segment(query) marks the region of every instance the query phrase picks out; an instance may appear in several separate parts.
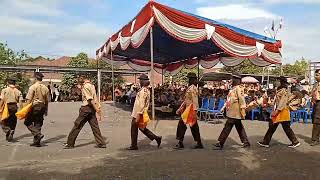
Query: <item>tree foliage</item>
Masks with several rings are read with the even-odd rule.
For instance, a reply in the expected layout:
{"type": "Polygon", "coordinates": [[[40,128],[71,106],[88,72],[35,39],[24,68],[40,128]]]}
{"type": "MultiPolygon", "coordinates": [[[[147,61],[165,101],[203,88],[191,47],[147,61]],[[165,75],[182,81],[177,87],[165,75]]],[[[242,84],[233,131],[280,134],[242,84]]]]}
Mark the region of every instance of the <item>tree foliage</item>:
{"type": "MultiPolygon", "coordinates": [[[[308,74],[308,61],[302,58],[301,60],[297,60],[294,64],[288,64],[282,65],[282,67],[283,75],[286,76],[295,77],[299,79],[304,79],[306,74],[307,72],[308,74]]],[[[263,67],[260,67],[253,64],[248,60],[245,60],[244,62],[237,66],[231,67],[223,67],[222,70],[224,72],[234,73],[235,72],[242,74],[262,74],[263,72],[263,67]]],[[[270,75],[274,75],[279,76],[281,73],[281,68],[280,66],[276,66],[276,67],[271,69],[270,74],[270,75]]]]}
{"type": "MultiPolygon", "coordinates": [[[[174,82],[176,82],[184,84],[188,84],[188,81],[187,74],[193,72],[191,73],[196,73],[194,74],[198,75],[198,69],[197,67],[190,69],[183,68],[180,72],[175,75],[172,76],[172,80],[170,74],[165,74],[165,82],[167,82],[167,83],[171,81],[174,82]]],[[[203,69],[199,69],[199,76],[201,77],[203,74],[203,69]]]]}
{"type": "MultiPolygon", "coordinates": [[[[96,69],[100,69],[111,70],[111,66],[104,61],[99,61],[91,59],[85,53],[81,53],[76,56],[77,57],[72,57],[70,62],[66,65],[69,67],[86,68],[96,69]]],[[[63,85],[67,88],[69,89],[77,83],[77,78],[82,74],[80,73],[65,73],[63,76],[63,85]]],[[[106,74],[107,73],[102,73],[101,76],[101,87],[104,89],[112,87],[112,77],[110,73],[106,74]]],[[[125,82],[122,77],[120,76],[115,76],[115,85],[119,85],[125,82]]],[[[97,85],[97,73],[91,73],[90,75],[90,79],[91,79],[93,83],[97,85]]]]}
{"type": "MultiPolygon", "coordinates": [[[[28,56],[25,52],[16,52],[11,49],[7,46],[7,44],[0,43],[0,65],[7,65],[14,66],[21,63],[22,62],[29,57],[28,56]]],[[[17,85],[20,90],[25,94],[28,88],[29,80],[25,75],[24,73],[19,73],[21,72],[16,73],[12,72],[0,72],[0,89],[3,89],[6,85],[6,79],[9,77],[14,76],[17,80],[17,85]]]]}
{"type": "Polygon", "coordinates": [[[261,74],[263,72],[263,68],[255,65],[253,64],[248,60],[244,60],[241,64],[237,65],[238,66],[230,67],[224,66],[222,69],[223,72],[235,73],[246,74],[261,74]]]}

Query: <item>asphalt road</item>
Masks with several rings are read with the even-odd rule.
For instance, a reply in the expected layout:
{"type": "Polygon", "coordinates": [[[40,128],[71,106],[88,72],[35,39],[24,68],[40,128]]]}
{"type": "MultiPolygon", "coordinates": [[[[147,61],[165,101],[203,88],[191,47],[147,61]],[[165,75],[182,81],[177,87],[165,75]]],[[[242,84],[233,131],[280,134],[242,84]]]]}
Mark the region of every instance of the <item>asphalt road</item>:
{"type": "Polygon", "coordinates": [[[311,124],[296,123],[292,126],[302,145],[294,150],[285,146],[290,143],[280,126],[276,132],[269,149],[257,147],[256,142],[262,139],[269,125],[265,122],[253,121],[243,121],[252,146],[250,149],[242,149],[235,129],[231,132],[230,137],[227,141],[223,151],[212,151],[212,146],[223,128],[223,124],[211,124],[200,122],[200,129],[205,147],[203,150],[192,150],[193,141],[190,130],[187,131],[185,142],[185,149],[180,151],[171,149],[176,143],[175,136],[177,120],[161,120],[154,131],[154,121],[149,126],[152,131],[163,136],[163,144],[158,150],[155,142],[151,142],[139,133],[139,151],[130,152],[124,149],[130,145],[130,113],[127,108],[117,108],[108,104],[104,105],[104,121],[100,123],[102,133],[108,143],[106,149],[94,149],[95,142],[89,124],[85,125],[76,142],[76,149],[64,150],[63,146],[76,118],[78,114],[79,103],[52,103],[50,107],[49,115],[45,120],[43,128],[44,139],[42,148],[29,147],[33,138],[21,121],[18,124],[15,136],[17,143],[6,143],[4,133],[0,140],[0,180],[5,179],[33,179],[49,180],[60,179],[120,179],[147,179],[162,180],[181,179],[185,180],[194,179],[252,179],[256,180],[263,179],[289,179],[293,180],[312,179],[320,179],[319,169],[320,165],[320,146],[312,147],[308,146],[312,128],[311,124]]]}

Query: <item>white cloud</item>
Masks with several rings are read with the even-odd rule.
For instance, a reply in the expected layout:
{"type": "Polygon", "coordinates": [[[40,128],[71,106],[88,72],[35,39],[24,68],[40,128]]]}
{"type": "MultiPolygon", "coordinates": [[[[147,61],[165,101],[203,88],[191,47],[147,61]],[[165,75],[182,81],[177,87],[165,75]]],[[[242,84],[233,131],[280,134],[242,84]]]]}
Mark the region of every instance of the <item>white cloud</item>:
{"type": "Polygon", "coordinates": [[[262,18],[271,19],[276,17],[276,15],[272,13],[265,10],[247,5],[237,4],[230,4],[230,5],[211,7],[201,7],[196,9],[198,14],[205,17],[218,20],[219,19],[229,19],[240,20],[249,19],[262,18]]]}
{"type": "Polygon", "coordinates": [[[90,22],[86,22],[84,23],[78,24],[71,26],[67,27],[63,30],[61,30],[60,34],[57,34],[56,38],[55,38],[51,40],[55,42],[52,47],[52,48],[59,51],[59,52],[68,54],[69,55],[75,55],[79,53],[80,52],[84,52],[88,53],[91,57],[94,57],[95,50],[102,44],[103,44],[107,37],[111,34],[110,30],[106,27],[97,25],[96,23],[90,22]]]}
{"type": "Polygon", "coordinates": [[[28,36],[40,35],[46,33],[51,30],[54,26],[45,22],[35,21],[22,18],[18,17],[0,16],[0,33],[1,35],[14,36],[21,36],[21,37],[30,35],[28,36]]]}
{"type": "Polygon", "coordinates": [[[225,0],[214,0],[216,1],[208,0],[193,0],[197,3],[201,4],[244,4],[242,3],[247,4],[284,4],[320,4],[320,0],[228,0],[227,3],[226,2],[225,0]]]}
{"type": "Polygon", "coordinates": [[[7,41],[10,47],[18,51],[23,50],[23,49],[35,56],[41,55],[55,57],[57,55],[64,56],[62,55],[70,56],[78,54],[80,52],[88,53],[88,56],[95,57],[95,51],[106,39],[106,38],[110,33],[109,28],[102,25],[98,25],[94,20],[90,20],[90,16],[86,21],[76,15],[69,14],[63,10],[63,6],[70,5],[77,2],[78,8],[87,8],[88,12],[100,10],[99,12],[105,12],[106,8],[110,8],[105,5],[99,6],[97,5],[102,2],[102,0],[71,0],[67,2],[62,0],[0,0],[0,42],[7,41]]]}
{"type": "Polygon", "coordinates": [[[320,0],[264,0],[264,3],[277,4],[300,4],[298,3],[305,4],[316,4],[320,3],[320,0]]]}
{"type": "Polygon", "coordinates": [[[60,4],[61,5],[62,1],[60,0],[4,0],[0,2],[0,11],[4,14],[16,16],[45,16],[49,17],[63,15],[63,11],[59,9],[60,4]]]}

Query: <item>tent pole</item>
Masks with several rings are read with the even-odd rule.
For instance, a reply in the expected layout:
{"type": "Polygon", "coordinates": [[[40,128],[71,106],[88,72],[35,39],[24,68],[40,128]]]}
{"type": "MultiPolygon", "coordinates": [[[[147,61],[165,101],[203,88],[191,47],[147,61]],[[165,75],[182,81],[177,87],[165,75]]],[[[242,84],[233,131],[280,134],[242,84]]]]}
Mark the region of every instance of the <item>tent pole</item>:
{"type": "MultiPolygon", "coordinates": [[[[262,78],[261,85],[264,86],[264,81],[265,77],[264,72],[265,74],[265,67],[263,67],[262,76],[262,78]]],[[[267,89],[268,89],[268,88],[267,87],[267,89]]]]}
{"type": "Polygon", "coordinates": [[[101,71],[99,68],[97,71],[97,79],[98,83],[97,81],[98,85],[98,93],[97,91],[99,102],[101,102],[101,71]]]}
{"type": "Polygon", "coordinates": [[[97,90],[97,95],[100,103],[101,101],[101,72],[99,68],[99,59],[101,58],[98,58],[96,64],[97,62],[97,84],[98,88],[97,86],[98,90],[97,88],[98,92],[97,90]]]}
{"type": "Polygon", "coordinates": [[[155,120],[155,109],[154,92],[154,57],[153,40],[153,29],[151,26],[150,31],[150,48],[151,64],[151,91],[152,107],[152,120],[155,120]]]}
{"type": "Polygon", "coordinates": [[[198,59],[198,68],[197,66],[198,70],[197,68],[198,78],[198,82],[200,79],[200,59],[198,59]]]}
{"type": "Polygon", "coordinates": [[[162,68],[162,86],[164,82],[164,73],[163,75],[164,71],[162,68]]]}
{"type": "Polygon", "coordinates": [[[111,51],[110,55],[111,53],[111,57],[110,60],[111,58],[112,68],[112,98],[114,104],[115,102],[115,89],[114,84],[115,86],[114,77],[114,66],[113,57],[112,48],[109,49],[111,49],[110,53],[111,51]]]}

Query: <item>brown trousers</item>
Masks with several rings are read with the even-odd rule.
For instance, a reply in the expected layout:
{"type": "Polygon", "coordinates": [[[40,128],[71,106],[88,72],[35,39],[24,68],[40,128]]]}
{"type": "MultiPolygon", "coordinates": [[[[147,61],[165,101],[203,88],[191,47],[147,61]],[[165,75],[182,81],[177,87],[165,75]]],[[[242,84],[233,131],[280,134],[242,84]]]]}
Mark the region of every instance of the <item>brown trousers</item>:
{"type": "Polygon", "coordinates": [[[225,126],[222,131],[218,139],[219,143],[223,146],[230,133],[233,127],[234,126],[235,126],[240,138],[242,143],[247,144],[249,144],[249,141],[245,130],[241,120],[239,119],[237,119],[227,118],[227,120],[225,124],[225,126]]]}
{"type": "Polygon", "coordinates": [[[283,129],[285,132],[287,136],[292,143],[298,143],[298,141],[296,137],[294,132],[293,131],[290,126],[292,122],[288,121],[277,123],[274,124],[272,121],[269,121],[269,128],[266,134],[265,135],[263,142],[265,144],[269,144],[273,135],[277,128],[279,124],[281,124],[283,129]]]}
{"type": "Polygon", "coordinates": [[[314,141],[319,142],[320,134],[320,125],[318,124],[313,124],[312,137],[312,141],[314,141]]]}
{"type": "MultiPolygon", "coordinates": [[[[183,119],[179,120],[178,127],[177,125],[176,139],[182,142],[184,139],[185,134],[187,129],[187,127],[183,120],[181,120],[183,119]]],[[[194,124],[191,128],[190,126],[191,132],[193,137],[196,142],[201,143],[201,140],[199,127],[197,121],[196,124],[194,124]]]]}
{"type": "Polygon", "coordinates": [[[138,129],[147,137],[152,141],[157,138],[159,137],[157,136],[148,129],[147,128],[141,129],[138,127],[138,123],[137,123],[135,118],[133,118],[131,124],[131,145],[132,147],[136,147],[137,146],[138,134],[138,129]]]}
{"type": "Polygon", "coordinates": [[[16,127],[17,122],[17,118],[15,114],[16,114],[18,108],[16,103],[8,103],[9,118],[4,120],[0,122],[2,128],[5,134],[8,136],[10,131],[14,131],[16,127]]]}
{"type": "Polygon", "coordinates": [[[24,123],[27,127],[34,137],[35,138],[40,136],[41,134],[41,129],[43,125],[44,116],[46,109],[46,108],[45,104],[40,103],[33,105],[33,106],[31,110],[28,114],[26,118],[24,123]]]}
{"type": "Polygon", "coordinates": [[[74,126],[69,134],[67,141],[67,144],[71,146],[74,146],[76,139],[81,130],[85,124],[87,122],[88,122],[91,128],[97,144],[100,145],[104,145],[106,144],[105,141],[102,136],[101,133],[96,116],[96,113],[92,106],[82,106],[79,111],[79,115],[77,119],[75,120],[74,125],[74,126]]]}

